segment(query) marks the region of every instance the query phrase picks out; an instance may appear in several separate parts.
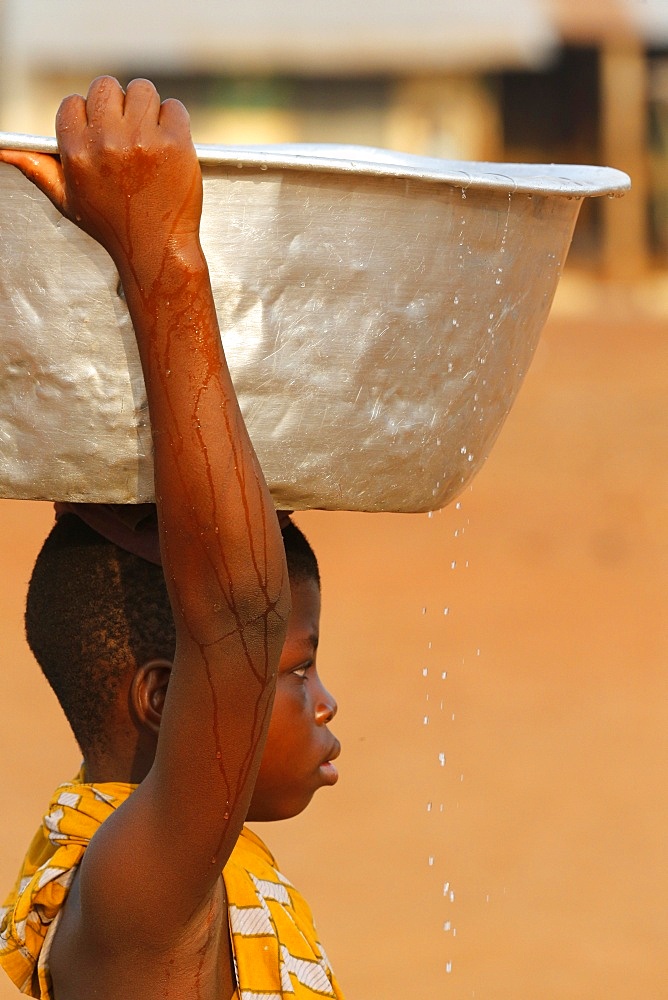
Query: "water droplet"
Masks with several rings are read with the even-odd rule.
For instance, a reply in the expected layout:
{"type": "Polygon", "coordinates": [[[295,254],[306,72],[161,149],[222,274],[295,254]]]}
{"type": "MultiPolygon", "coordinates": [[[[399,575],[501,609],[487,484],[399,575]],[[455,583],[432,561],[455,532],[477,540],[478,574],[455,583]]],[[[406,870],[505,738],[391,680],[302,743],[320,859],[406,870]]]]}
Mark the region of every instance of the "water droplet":
{"type": "Polygon", "coordinates": [[[451,922],[449,921],[445,921],[443,927],[444,932],[449,932],[451,929],[451,922]]]}
{"type": "Polygon", "coordinates": [[[425,725],[425,726],[429,724],[429,716],[427,715],[425,715],[423,719],[423,725],[425,725]]]}
{"type": "Polygon", "coordinates": [[[268,167],[266,163],[262,163],[261,165],[260,163],[260,170],[265,171],[269,168],[268,167]]]}
{"type": "Polygon", "coordinates": [[[447,678],[447,671],[443,671],[441,674],[441,679],[444,680],[447,678]]]}
{"type": "Polygon", "coordinates": [[[439,762],[441,767],[445,766],[446,760],[446,756],[444,752],[440,752],[439,755],[439,762]]]}
{"type": "Polygon", "coordinates": [[[452,963],[453,962],[449,961],[446,964],[446,973],[450,974],[452,971],[452,963]]]}
{"type": "Polygon", "coordinates": [[[432,803],[431,801],[427,803],[427,812],[431,812],[432,810],[432,803]]]}
{"type": "Polygon", "coordinates": [[[428,860],[428,864],[429,866],[433,866],[434,864],[434,858],[433,856],[429,856],[428,860]]]}
{"type": "Polygon", "coordinates": [[[443,886],[443,896],[447,896],[450,887],[450,883],[449,882],[445,882],[443,886]]]}
{"type": "Polygon", "coordinates": [[[426,667],[422,669],[422,676],[425,677],[428,675],[428,667],[427,669],[426,667]]]}
{"type": "MultiPolygon", "coordinates": [[[[444,615],[448,615],[450,610],[449,607],[445,607],[443,613],[444,615]]],[[[454,568],[456,564],[454,561],[451,565],[451,568],[454,568]]]]}
{"type": "Polygon", "coordinates": [[[424,616],[425,615],[427,610],[426,606],[423,606],[421,610],[421,612],[424,616]]]}

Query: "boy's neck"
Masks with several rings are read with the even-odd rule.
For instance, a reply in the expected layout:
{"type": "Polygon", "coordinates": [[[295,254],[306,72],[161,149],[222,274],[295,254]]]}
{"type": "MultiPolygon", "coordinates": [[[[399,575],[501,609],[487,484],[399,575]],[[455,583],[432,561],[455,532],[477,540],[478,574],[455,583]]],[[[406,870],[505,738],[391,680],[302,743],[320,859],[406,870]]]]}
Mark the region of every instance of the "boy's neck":
{"type": "Polygon", "coordinates": [[[147,761],[145,754],[137,752],[133,755],[109,752],[92,752],[86,755],[83,762],[84,782],[93,784],[122,783],[137,785],[141,783],[149,772],[152,760],[147,761]]]}

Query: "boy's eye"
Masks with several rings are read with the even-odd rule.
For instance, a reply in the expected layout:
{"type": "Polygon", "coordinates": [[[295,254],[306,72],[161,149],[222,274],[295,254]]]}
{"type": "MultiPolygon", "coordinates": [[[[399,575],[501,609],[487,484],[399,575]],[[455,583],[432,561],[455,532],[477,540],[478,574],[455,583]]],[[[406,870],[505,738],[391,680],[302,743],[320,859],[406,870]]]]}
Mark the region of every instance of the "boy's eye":
{"type": "Polygon", "coordinates": [[[305,679],[308,671],[312,666],[311,661],[298,667],[291,672],[299,678],[305,679]]]}

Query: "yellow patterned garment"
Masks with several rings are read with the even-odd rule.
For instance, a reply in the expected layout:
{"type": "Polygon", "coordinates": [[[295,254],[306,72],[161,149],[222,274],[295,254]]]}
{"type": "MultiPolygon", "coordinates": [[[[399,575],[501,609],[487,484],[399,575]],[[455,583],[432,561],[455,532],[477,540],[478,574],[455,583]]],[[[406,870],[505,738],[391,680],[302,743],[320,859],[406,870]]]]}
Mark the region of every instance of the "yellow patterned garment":
{"type": "MultiPolygon", "coordinates": [[[[279,871],[273,858],[259,837],[245,827],[223,872],[228,904],[231,936],[240,1000],[279,1000],[284,997],[300,1000],[325,997],[343,1000],[323,950],[318,941],[310,910],[303,898],[279,871]]],[[[23,993],[46,1000],[52,1000],[47,963],[39,960],[49,928],[61,910],[75,872],[88,843],[102,822],[131,794],[135,786],[120,783],[86,784],[77,779],[56,789],[43,823],[32,841],[16,885],[0,911],[0,964],[23,993]]]]}

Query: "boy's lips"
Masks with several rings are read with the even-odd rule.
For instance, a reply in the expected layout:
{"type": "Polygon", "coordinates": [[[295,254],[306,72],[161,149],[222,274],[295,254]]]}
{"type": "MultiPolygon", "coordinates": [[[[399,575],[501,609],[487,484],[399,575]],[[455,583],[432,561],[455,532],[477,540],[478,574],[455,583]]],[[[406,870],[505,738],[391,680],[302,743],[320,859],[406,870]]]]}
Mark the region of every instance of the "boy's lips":
{"type": "Polygon", "coordinates": [[[319,770],[326,784],[334,784],[338,779],[338,771],[332,761],[340,755],[341,747],[339,741],[335,739],[326,757],[321,764],[319,770]]]}

